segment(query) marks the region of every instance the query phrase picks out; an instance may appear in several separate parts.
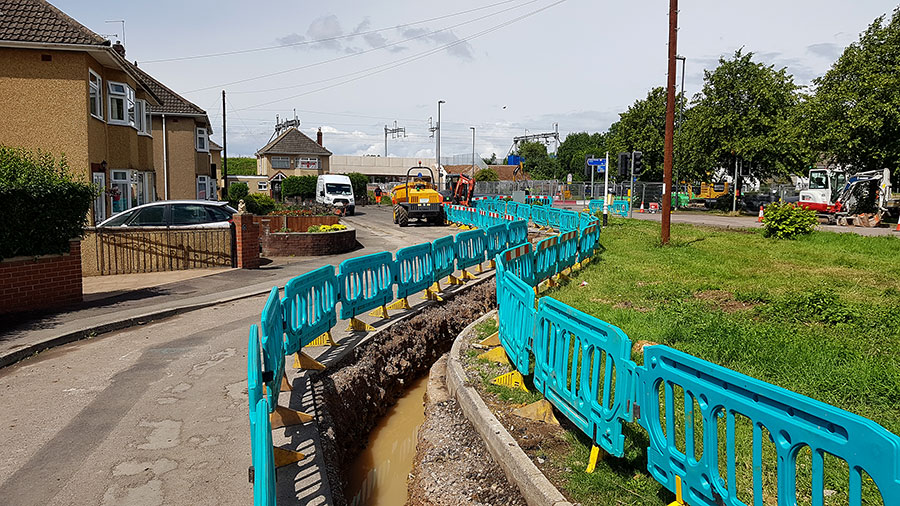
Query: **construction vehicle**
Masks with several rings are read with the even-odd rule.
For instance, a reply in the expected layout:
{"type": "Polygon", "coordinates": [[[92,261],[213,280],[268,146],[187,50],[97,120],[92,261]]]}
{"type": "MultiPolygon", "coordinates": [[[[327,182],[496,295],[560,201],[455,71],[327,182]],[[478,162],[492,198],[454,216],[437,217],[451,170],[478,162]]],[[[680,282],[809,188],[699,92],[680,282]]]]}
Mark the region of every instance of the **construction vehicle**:
{"type": "Polygon", "coordinates": [[[410,219],[417,219],[426,221],[430,224],[445,224],[445,216],[443,208],[443,198],[433,184],[434,178],[432,169],[420,165],[409,169],[407,173],[405,183],[395,186],[391,191],[391,199],[393,206],[393,222],[401,227],[407,227],[410,219]],[[429,176],[423,176],[424,171],[428,171],[429,176]],[[417,173],[413,177],[413,172],[417,173]]]}
{"type": "Polygon", "coordinates": [[[460,205],[469,206],[473,196],[475,188],[475,180],[463,174],[447,174],[447,189],[441,192],[444,197],[444,201],[456,205],[460,205]]]}
{"type": "Polygon", "coordinates": [[[888,169],[858,172],[848,176],[846,170],[826,168],[809,171],[809,182],[806,189],[801,190],[798,204],[802,207],[816,211],[821,221],[832,224],[864,226],[876,226],[890,216],[897,215],[898,203],[892,200],[890,173],[888,169]]]}

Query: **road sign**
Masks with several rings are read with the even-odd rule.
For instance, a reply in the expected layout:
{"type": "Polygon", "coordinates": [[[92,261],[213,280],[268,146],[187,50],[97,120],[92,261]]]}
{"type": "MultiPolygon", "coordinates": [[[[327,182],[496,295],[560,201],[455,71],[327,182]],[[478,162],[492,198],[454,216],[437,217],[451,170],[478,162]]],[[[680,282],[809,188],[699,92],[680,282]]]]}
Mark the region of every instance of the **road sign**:
{"type": "Polygon", "coordinates": [[[606,158],[589,158],[587,161],[587,165],[596,167],[597,173],[605,173],[607,166],[607,162],[606,158]]]}

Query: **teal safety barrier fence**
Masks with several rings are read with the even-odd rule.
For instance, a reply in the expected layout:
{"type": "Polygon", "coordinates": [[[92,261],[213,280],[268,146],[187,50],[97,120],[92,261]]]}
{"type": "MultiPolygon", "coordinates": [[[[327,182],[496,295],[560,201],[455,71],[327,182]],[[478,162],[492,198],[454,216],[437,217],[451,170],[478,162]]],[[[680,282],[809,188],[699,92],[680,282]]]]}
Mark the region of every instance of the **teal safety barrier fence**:
{"type": "Polygon", "coordinates": [[[632,387],[635,365],[630,359],[631,341],[620,329],[548,297],[542,297],[538,304],[536,329],[533,341],[535,363],[534,382],[539,391],[571,421],[608,453],[620,457],[624,454],[623,422],[632,421],[632,387]]]}
{"type": "Polygon", "coordinates": [[[284,345],[285,330],[284,325],[284,311],[277,286],[271,290],[262,312],[260,326],[262,334],[262,344],[264,371],[264,382],[266,386],[266,392],[265,396],[270,411],[274,411],[278,401],[278,396],[284,371],[285,360],[284,345]]]}
{"type": "Polygon", "coordinates": [[[493,260],[496,255],[507,248],[507,243],[508,227],[506,223],[501,221],[498,218],[498,224],[490,226],[485,229],[486,254],[488,260],[493,260]]]}
{"type": "Polygon", "coordinates": [[[507,203],[506,201],[506,206],[505,213],[509,215],[516,216],[517,216],[518,209],[520,205],[516,202],[512,201],[508,201],[507,203]]]}
{"type": "Polygon", "coordinates": [[[288,280],[285,286],[285,296],[283,300],[286,324],[285,355],[292,355],[335,326],[337,321],[336,308],[338,300],[338,282],[333,266],[327,265],[288,280]]]}
{"type": "MultiPolygon", "coordinates": [[[[630,201],[626,199],[616,199],[608,209],[609,213],[619,215],[627,218],[630,210],[630,201]]],[[[595,213],[602,212],[605,199],[597,199],[589,201],[588,208],[594,215],[595,213]]]]}
{"type": "Polygon", "coordinates": [[[501,344],[513,363],[519,371],[530,371],[530,355],[532,351],[532,338],[536,318],[535,303],[535,295],[533,289],[517,276],[510,276],[501,283],[500,279],[506,274],[501,262],[497,262],[497,275],[498,319],[499,326],[498,333],[501,344]]]}
{"type": "Polygon", "coordinates": [[[509,246],[517,246],[526,243],[528,240],[528,228],[526,220],[518,219],[507,224],[508,230],[508,242],[509,246]]]}
{"type": "Polygon", "coordinates": [[[349,319],[368,311],[390,303],[393,299],[394,260],[390,252],[381,252],[342,261],[339,267],[339,281],[341,300],[340,319],[349,319]]]}
{"type": "Polygon", "coordinates": [[[580,217],[580,213],[574,211],[566,210],[562,210],[560,217],[559,230],[562,231],[570,231],[575,230],[576,232],[579,228],[580,217]]]}
{"type": "Polygon", "coordinates": [[[254,481],[253,486],[254,506],[276,506],[276,488],[274,454],[274,450],[268,411],[268,407],[266,399],[260,399],[251,415],[255,421],[250,424],[253,435],[252,439],[256,443],[256,447],[251,456],[254,481]]]}
{"type": "Polygon", "coordinates": [[[537,243],[535,250],[535,282],[538,283],[549,278],[557,273],[557,247],[558,236],[553,236],[544,239],[537,243]]]}
{"type": "Polygon", "coordinates": [[[400,249],[396,255],[396,298],[401,299],[430,287],[434,283],[435,277],[432,243],[425,243],[400,249]]]}
{"type": "Polygon", "coordinates": [[[444,212],[448,223],[455,223],[457,222],[455,206],[444,203],[443,206],[444,212]]]}
{"type": "Polygon", "coordinates": [[[546,227],[549,225],[548,218],[548,207],[542,206],[531,206],[531,218],[534,224],[539,227],[546,227]]]}
{"type": "Polygon", "coordinates": [[[537,284],[535,278],[535,260],[531,243],[525,243],[525,244],[509,248],[497,256],[502,260],[497,264],[503,264],[505,272],[510,272],[530,286],[534,286],[537,284]]]}
{"type": "Polygon", "coordinates": [[[455,237],[456,249],[456,260],[458,269],[464,269],[478,265],[484,262],[486,249],[484,230],[478,229],[458,233],[455,237]]]}
{"type": "Polygon", "coordinates": [[[531,217],[531,205],[522,205],[517,206],[516,211],[516,216],[518,219],[525,220],[526,223],[530,221],[531,217]]]}
{"type": "Polygon", "coordinates": [[[453,236],[446,236],[432,241],[432,248],[434,268],[434,280],[437,281],[451,274],[455,271],[455,244],[453,236]]]}
{"type": "Polygon", "coordinates": [[[574,230],[561,233],[558,235],[557,252],[557,261],[556,272],[560,273],[569,268],[573,267],[578,260],[579,253],[578,232],[574,230]]]}
{"type": "Polygon", "coordinates": [[[561,225],[561,220],[562,210],[557,208],[547,207],[547,225],[551,228],[557,230],[561,230],[560,223],[561,225]]]}
{"type": "Polygon", "coordinates": [[[579,255],[579,260],[582,261],[588,258],[592,257],[599,242],[600,229],[598,225],[592,224],[581,230],[579,237],[578,245],[579,255]]]}

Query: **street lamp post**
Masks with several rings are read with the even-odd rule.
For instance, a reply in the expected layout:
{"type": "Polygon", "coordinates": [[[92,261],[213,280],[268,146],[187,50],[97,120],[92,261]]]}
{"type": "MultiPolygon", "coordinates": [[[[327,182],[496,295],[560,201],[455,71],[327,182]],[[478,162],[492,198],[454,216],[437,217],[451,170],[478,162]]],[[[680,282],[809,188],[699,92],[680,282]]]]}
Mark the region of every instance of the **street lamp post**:
{"type": "Polygon", "coordinates": [[[470,127],[472,131],[472,176],[474,179],[475,175],[475,138],[476,128],[473,126],[474,127],[470,127]]]}
{"type": "MultiPolygon", "coordinates": [[[[680,56],[676,56],[676,60],[680,60],[682,62],[681,85],[681,94],[682,102],[679,109],[678,131],[679,135],[683,122],[683,116],[685,104],[684,90],[685,70],[686,57],[678,55],[680,56]]],[[[674,183],[675,187],[675,206],[677,209],[678,197],[678,190],[677,188],[679,179],[678,176],[678,167],[682,161],[679,158],[679,163],[675,165],[675,179],[674,183]]],[[[678,153],[682,155],[684,153],[678,153]]],[[[682,144],[683,146],[683,139],[682,144]]]]}
{"type": "MultiPolygon", "coordinates": [[[[436,133],[437,131],[436,140],[436,159],[437,165],[438,179],[440,179],[441,163],[440,157],[441,139],[441,122],[440,118],[441,108],[441,104],[445,103],[444,99],[437,102],[437,116],[436,133]]],[[[439,184],[443,182],[440,180],[439,184]]]]}

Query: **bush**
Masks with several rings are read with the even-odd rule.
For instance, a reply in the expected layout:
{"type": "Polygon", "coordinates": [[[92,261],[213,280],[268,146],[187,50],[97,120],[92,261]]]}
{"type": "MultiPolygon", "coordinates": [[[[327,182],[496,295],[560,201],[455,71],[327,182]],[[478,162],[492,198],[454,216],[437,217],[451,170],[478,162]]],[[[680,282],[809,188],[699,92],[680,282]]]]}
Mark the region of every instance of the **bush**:
{"type": "Polygon", "coordinates": [[[244,199],[248,212],[257,215],[266,215],[274,211],[278,208],[278,203],[272,198],[264,194],[248,194],[244,199]]]}
{"type": "Polygon", "coordinates": [[[499,181],[499,177],[496,171],[492,169],[489,168],[478,171],[475,175],[475,182],[488,181],[499,181]]]}
{"type": "Polygon", "coordinates": [[[39,151],[33,152],[25,149],[0,146],[0,199],[7,217],[5,225],[0,228],[0,259],[16,256],[34,256],[69,252],[69,240],[82,236],[87,220],[87,214],[98,191],[94,186],[79,180],[71,173],[65,159],[56,160],[52,155],[39,151]]]}
{"type": "Polygon", "coordinates": [[[229,183],[228,190],[228,198],[229,202],[236,203],[245,198],[249,193],[249,188],[247,184],[248,183],[240,182],[229,183]]]}
{"type": "Polygon", "coordinates": [[[810,209],[806,209],[790,203],[772,203],[764,208],[763,229],[763,236],[780,239],[792,239],[798,236],[811,233],[818,223],[815,211],[810,209]]]}
{"type": "Polygon", "coordinates": [[[367,195],[368,176],[356,172],[347,174],[350,180],[355,200],[362,202],[367,195]]]}
{"type": "Polygon", "coordinates": [[[297,196],[305,199],[309,199],[315,197],[315,192],[317,180],[316,176],[307,175],[309,176],[288,176],[282,183],[282,195],[287,198],[297,196]]]}

